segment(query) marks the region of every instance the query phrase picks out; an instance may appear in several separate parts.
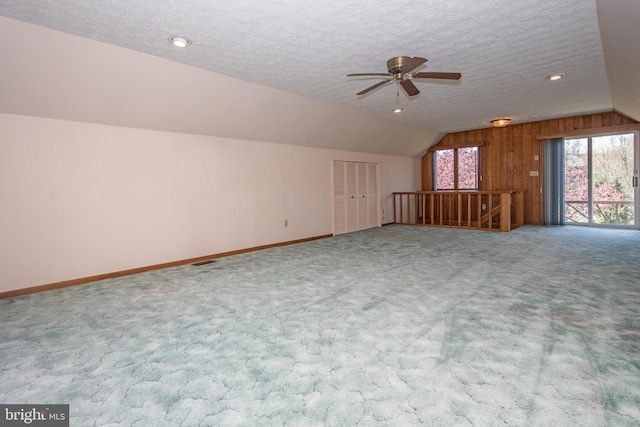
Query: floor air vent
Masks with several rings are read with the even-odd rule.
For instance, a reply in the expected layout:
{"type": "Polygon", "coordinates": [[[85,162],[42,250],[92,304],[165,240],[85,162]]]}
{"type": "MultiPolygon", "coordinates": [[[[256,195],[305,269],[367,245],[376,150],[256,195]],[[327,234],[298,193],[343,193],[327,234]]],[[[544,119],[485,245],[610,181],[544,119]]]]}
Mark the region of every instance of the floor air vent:
{"type": "Polygon", "coordinates": [[[214,260],[204,260],[206,261],[202,261],[195,263],[193,263],[192,266],[201,266],[211,264],[217,262],[214,260]]]}

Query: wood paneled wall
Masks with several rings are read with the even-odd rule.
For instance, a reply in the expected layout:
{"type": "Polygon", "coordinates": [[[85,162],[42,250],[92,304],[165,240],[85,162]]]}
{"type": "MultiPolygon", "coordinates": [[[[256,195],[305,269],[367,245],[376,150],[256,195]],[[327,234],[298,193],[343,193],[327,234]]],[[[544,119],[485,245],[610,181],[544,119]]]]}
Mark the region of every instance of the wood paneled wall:
{"type": "Polygon", "coordinates": [[[542,187],[543,183],[542,140],[550,137],[574,136],[613,131],[624,126],[637,124],[633,120],[614,112],[607,112],[594,114],[510,125],[504,128],[491,128],[465,131],[447,134],[422,157],[422,191],[433,191],[433,151],[437,149],[457,148],[472,146],[480,146],[480,190],[524,190],[524,216],[525,224],[544,224],[542,187]],[[538,176],[531,176],[531,171],[538,171],[538,176]]]}

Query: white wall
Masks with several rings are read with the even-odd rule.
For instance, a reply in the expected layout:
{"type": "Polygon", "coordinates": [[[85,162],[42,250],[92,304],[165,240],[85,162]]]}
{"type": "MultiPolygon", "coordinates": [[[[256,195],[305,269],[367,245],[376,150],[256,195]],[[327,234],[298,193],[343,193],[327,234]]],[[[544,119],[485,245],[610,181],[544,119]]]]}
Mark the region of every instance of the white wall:
{"type": "Polygon", "coordinates": [[[378,162],[380,166],[381,201],[387,215],[383,222],[392,222],[392,191],[418,190],[420,181],[420,159],[322,149],[280,144],[138,129],[0,113],[0,292],[246,248],[331,233],[331,161],[335,159],[378,162]]]}

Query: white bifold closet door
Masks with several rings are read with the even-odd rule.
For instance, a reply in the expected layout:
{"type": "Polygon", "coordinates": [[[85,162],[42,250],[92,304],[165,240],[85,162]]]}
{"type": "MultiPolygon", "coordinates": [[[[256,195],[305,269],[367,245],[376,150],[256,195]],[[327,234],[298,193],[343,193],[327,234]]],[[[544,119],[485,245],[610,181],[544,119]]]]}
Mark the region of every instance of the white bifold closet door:
{"type": "Polygon", "coordinates": [[[364,229],[379,226],[378,203],[379,196],[378,192],[377,175],[378,164],[373,163],[342,161],[333,161],[333,168],[334,229],[334,234],[340,234],[364,229]]]}

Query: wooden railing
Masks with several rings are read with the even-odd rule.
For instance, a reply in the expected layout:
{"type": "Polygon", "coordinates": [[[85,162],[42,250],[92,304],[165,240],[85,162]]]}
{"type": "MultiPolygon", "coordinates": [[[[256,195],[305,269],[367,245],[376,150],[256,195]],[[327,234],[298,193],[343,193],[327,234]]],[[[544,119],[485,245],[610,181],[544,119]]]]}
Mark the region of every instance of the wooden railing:
{"type": "Polygon", "coordinates": [[[508,231],[524,224],[524,190],[503,190],[501,191],[430,191],[408,192],[394,192],[394,222],[398,224],[466,228],[500,231],[508,231]]]}

